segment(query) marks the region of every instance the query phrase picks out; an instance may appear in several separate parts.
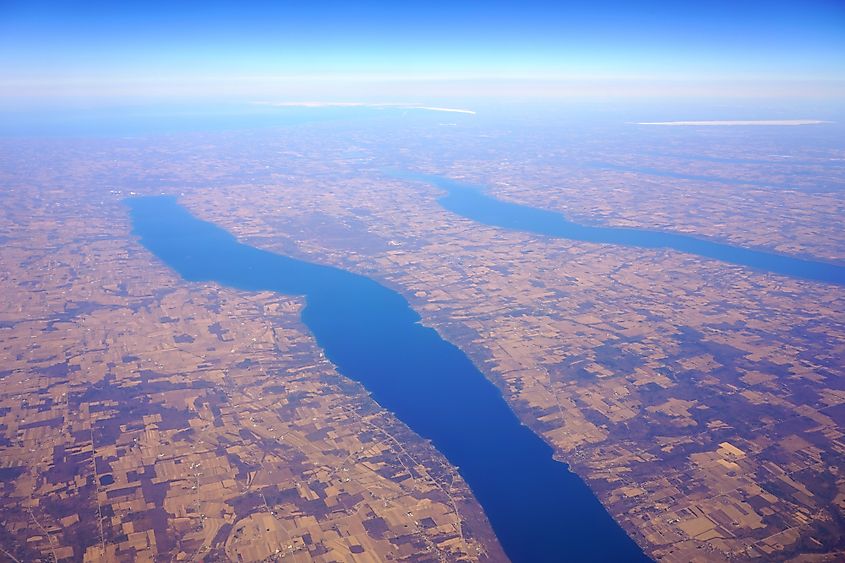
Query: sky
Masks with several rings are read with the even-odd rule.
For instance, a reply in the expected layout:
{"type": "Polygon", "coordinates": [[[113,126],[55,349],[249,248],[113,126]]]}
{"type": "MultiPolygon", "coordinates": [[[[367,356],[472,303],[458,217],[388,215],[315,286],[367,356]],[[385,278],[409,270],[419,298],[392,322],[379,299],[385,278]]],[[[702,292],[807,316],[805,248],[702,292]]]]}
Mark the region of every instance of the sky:
{"type": "Polygon", "coordinates": [[[436,1],[350,2],[312,0],[265,2],[49,2],[0,0],[0,98],[11,98],[230,97],[268,100],[431,97],[489,95],[515,96],[642,95],[841,96],[845,91],[845,1],[783,1],[644,2],[436,1]]]}

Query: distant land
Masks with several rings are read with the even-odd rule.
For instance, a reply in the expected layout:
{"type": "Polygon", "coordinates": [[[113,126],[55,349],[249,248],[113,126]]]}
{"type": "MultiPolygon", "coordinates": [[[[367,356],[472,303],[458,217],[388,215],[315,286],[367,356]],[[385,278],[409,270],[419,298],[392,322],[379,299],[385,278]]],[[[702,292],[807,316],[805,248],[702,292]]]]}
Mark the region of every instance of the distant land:
{"type": "MultiPolygon", "coordinates": [[[[141,113],[90,127],[99,136],[0,137],[0,497],[0,552],[4,560],[439,561],[630,561],[640,554],[660,562],[842,561],[845,556],[845,286],[701,252],[701,247],[671,248],[691,239],[845,268],[843,144],[839,125],[801,128],[719,127],[706,129],[630,127],[639,117],[560,115],[541,107],[502,108],[443,100],[433,107],[473,107],[480,117],[453,114],[457,127],[442,127],[442,112],[340,108],[264,111],[184,127],[168,113],[156,114],[171,133],[115,136],[134,127],[141,113]],[[161,236],[161,247],[180,259],[213,267],[214,277],[185,276],[149,250],[123,201],[164,195],[185,209],[170,226],[214,225],[200,237],[161,236]],[[237,259],[230,249],[297,262],[298,275],[237,259]],[[388,170],[413,170],[431,182],[392,177],[388,170]],[[546,485],[564,466],[570,469],[568,485],[546,485]],[[436,348],[406,345],[408,333],[433,341],[436,348]],[[640,546],[631,557],[609,549],[640,546]],[[397,324],[390,302],[404,310],[397,324]]],[[[147,218],[166,220],[156,207],[147,218]]]]}

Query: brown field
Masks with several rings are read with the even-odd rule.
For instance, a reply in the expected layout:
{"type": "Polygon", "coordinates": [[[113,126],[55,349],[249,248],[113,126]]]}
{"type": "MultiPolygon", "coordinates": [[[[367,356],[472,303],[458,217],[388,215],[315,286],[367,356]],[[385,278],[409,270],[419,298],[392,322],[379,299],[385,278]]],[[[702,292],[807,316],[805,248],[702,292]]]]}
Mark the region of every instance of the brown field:
{"type": "MultiPolygon", "coordinates": [[[[197,216],[215,222],[253,245],[366,274],[402,292],[427,323],[463,349],[502,390],[511,407],[584,479],[627,532],[655,559],[674,562],[744,560],[836,561],[845,555],[845,294],[843,288],[779,277],[664,250],[638,250],[544,238],[477,225],[440,208],[436,188],[389,179],[380,172],[384,166],[406,166],[486,183],[501,198],[566,212],[573,220],[674,230],[842,262],[845,239],[841,225],[845,191],[813,191],[811,178],[842,182],[821,165],[807,164],[797,176],[793,165],[763,167],[701,161],[681,167],[677,159],[655,155],[646,166],[744,180],[748,185],[707,183],[613,170],[567,168],[568,159],[585,156],[576,149],[555,149],[532,137],[451,135],[432,143],[427,131],[342,132],[329,140],[319,125],[270,138],[257,132],[165,140],[161,146],[129,140],[110,146],[34,147],[19,160],[6,221],[2,280],[6,306],[1,316],[3,447],[5,542],[19,553],[78,557],[78,536],[91,535],[87,556],[164,553],[186,560],[207,553],[252,561],[277,554],[338,560],[503,557],[481,512],[453,467],[329,366],[297,321],[301,302],[278,295],[255,295],[181,283],[129,239],[119,200],[128,193],[174,193],[197,216]],[[57,161],[26,183],[27,166],[41,170],[46,149],[57,161]],[[71,203],[73,189],[89,195],[85,205],[71,203]],[[765,188],[767,182],[797,189],[765,188]]],[[[758,159],[778,149],[727,141],[704,151],[758,159]]],[[[609,141],[595,158],[633,166],[633,158],[609,141]]]]}
{"type": "Polygon", "coordinates": [[[163,561],[168,560],[412,561],[501,560],[505,558],[482,511],[461,478],[438,452],[374,402],[362,387],[338,375],[299,321],[302,300],[268,293],[254,294],[183,282],[146,252],[129,234],[126,212],[115,193],[86,192],[82,182],[48,188],[49,178],[3,180],[15,184],[3,196],[0,294],[0,475],[0,549],[9,560],[163,561]]]}

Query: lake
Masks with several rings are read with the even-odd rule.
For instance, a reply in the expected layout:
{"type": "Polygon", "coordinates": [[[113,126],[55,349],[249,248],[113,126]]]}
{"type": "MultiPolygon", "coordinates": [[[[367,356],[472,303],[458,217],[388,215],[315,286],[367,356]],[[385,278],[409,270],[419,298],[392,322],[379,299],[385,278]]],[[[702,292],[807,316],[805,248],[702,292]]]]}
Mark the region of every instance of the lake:
{"type": "Polygon", "coordinates": [[[361,382],[382,405],[420,435],[430,440],[460,472],[484,509],[506,553],[516,562],[565,561],[648,561],[640,549],[613,520],[581,479],[552,458],[552,448],[519,421],[496,389],[462,351],[419,322],[420,318],[400,294],[366,277],[332,267],[306,262],[239,243],[229,232],[194,217],[172,197],[161,196],[128,199],[135,234],[147,249],[188,281],[209,281],[246,291],[270,291],[307,297],[302,318],[327,356],[344,376],[361,382]]]}
{"type": "Polygon", "coordinates": [[[430,184],[446,191],[446,195],[437,199],[438,203],[446,209],[463,217],[490,226],[572,240],[652,249],[664,248],[770,273],[831,284],[845,285],[845,267],[831,263],[737,246],[703,238],[672,232],[632,228],[582,225],[570,221],[561,213],[500,200],[488,194],[483,188],[441,176],[406,172],[390,172],[391,176],[430,184]]]}

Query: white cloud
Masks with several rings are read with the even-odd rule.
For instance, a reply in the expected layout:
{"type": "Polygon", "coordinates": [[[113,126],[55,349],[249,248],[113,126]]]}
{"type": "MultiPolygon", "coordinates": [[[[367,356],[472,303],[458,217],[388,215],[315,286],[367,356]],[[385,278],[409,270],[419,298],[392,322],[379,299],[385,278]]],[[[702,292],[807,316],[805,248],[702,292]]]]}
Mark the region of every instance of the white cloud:
{"type": "Polygon", "coordinates": [[[658,122],[644,122],[636,123],[636,125],[680,126],[787,126],[808,125],[830,123],[829,121],[792,119],[794,120],[723,120],[701,121],[680,121],[658,122]]]}
{"type": "Polygon", "coordinates": [[[310,101],[290,101],[288,102],[253,102],[258,105],[267,105],[277,107],[307,107],[311,108],[328,107],[359,107],[382,108],[390,108],[431,111],[457,113],[476,115],[475,111],[467,109],[426,106],[421,106],[404,103],[375,103],[353,102],[332,102],[310,101]]]}

